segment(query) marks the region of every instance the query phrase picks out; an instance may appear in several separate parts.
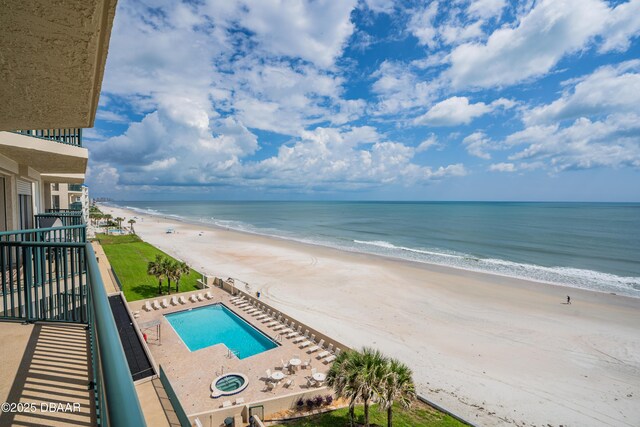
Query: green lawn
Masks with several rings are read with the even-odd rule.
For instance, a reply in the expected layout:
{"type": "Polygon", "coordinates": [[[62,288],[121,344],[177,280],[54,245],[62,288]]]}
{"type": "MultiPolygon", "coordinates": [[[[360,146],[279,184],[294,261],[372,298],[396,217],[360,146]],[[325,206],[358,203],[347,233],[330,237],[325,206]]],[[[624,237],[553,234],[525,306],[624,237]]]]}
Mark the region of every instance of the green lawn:
{"type": "MultiPolygon", "coordinates": [[[[157,254],[166,255],[169,259],[174,259],[152,245],[142,241],[137,235],[127,235],[117,236],[98,234],[96,238],[102,245],[112,267],[116,273],[122,285],[125,296],[128,301],[132,301],[154,297],[158,297],[158,280],[154,277],[146,274],[148,262],[154,260],[157,254]]],[[[202,275],[192,269],[190,273],[181,279],[179,287],[180,293],[199,289],[196,282],[202,275]]],[[[167,295],[167,281],[163,280],[163,294],[167,295]]],[[[171,283],[171,292],[175,294],[175,283],[171,283]]]]}
{"type": "MultiPolygon", "coordinates": [[[[394,406],[393,423],[393,427],[459,427],[465,425],[449,416],[438,411],[420,402],[416,402],[409,411],[394,406]]],[[[278,425],[285,427],[349,427],[348,409],[344,408],[335,411],[319,415],[310,416],[296,421],[288,422],[278,425]]],[[[386,410],[381,410],[376,406],[370,407],[370,421],[371,425],[387,426],[386,410]]],[[[363,408],[364,407],[360,406],[356,408],[356,423],[364,423],[363,408]]]]}

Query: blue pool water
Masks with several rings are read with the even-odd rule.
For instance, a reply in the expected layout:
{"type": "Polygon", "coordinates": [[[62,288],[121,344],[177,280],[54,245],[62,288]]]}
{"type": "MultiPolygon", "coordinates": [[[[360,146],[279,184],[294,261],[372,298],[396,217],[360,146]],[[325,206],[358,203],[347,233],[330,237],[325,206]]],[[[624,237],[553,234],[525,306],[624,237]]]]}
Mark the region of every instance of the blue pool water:
{"type": "Polygon", "coordinates": [[[194,309],[165,315],[168,321],[186,345],[190,351],[196,351],[214,345],[222,343],[229,349],[234,351],[239,359],[243,359],[277,347],[276,343],[220,303],[194,309]]]}

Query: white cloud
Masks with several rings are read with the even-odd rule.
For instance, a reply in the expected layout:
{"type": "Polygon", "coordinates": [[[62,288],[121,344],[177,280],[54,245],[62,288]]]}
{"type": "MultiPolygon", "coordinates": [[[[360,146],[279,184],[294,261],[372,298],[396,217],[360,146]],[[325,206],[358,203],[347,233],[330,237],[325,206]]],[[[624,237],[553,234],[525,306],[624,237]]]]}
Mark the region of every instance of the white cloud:
{"type": "Polygon", "coordinates": [[[556,171],[602,167],[618,168],[623,166],[640,168],[640,115],[632,113],[626,114],[613,114],[600,121],[592,121],[586,118],[577,119],[572,125],[562,129],[558,124],[530,126],[507,137],[506,143],[514,148],[525,144],[525,148],[510,156],[509,160],[525,160],[533,162],[544,162],[546,166],[556,171]]]}
{"type": "Polygon", "coordinates": [[[523,120],[529,125],[549,123],[553,123],[559,120],[572,119],[584,116],[596,116],[617,113],[640,112],[640,60],[634,60],[615,65],[609,65],[601,67],[591,74],[572,81],[569,87],[561,97],[553,102],[524,112],[523,120]]]}
{"type": "Polygon", "coordinates": [[[296,0],[246,0],[240,3],[238,23],[255,34],[254,40],[270,55],[284,55],[295,58],[301,58],[325,68],[333,66],[334,62],[342,53],[344,46],[354,29],[353,24],[350,19],[351,12],[357,4],[357,0],[343,0],[339,1],[329,0],[300,1],[296,0]]]}
{"type": "Polygon", "coordinates": [[[102,108],[97,111],[96,115],[96,119],[115,123],[127,123],[129,120],[127,116],[125,115],[103,109],[102,108]]]}
{"type": "Polygon", "coordinates": [[[432,133],[428,138],[423,141],[417,146],[416,151],[418,153],[426,151],[433,147],[436,147],[440,145],[438,141],[436,136],[432,133]]]}
{"type": "Polygon", "coordinates": [[[487,151],[494,148],[492,142],[488,136],[482,132],[477,131],[469,135],[463,139],[463,145],[465,145],[467,151],[470,155],[487,160],[491,158],[491,156],[487,151]]]}
{"type": "Polygon", "coordinates": [[[514,172],[516,171],[516,167],[513,163],[509,163],[503,162],[502,163],[498,163],[492,164],[489,166],[488,170],[494,172],[514,172]]]}
{"type": "Polygon", "coordinates": [[[370,10],[376,13],[384,13],[389,14],[393,12],[395,5],[395,0],[365,0],[364,3],[370,10]]]}
{"type": "Polygon", "coordinates": [[[473,0],[469,5],[467,12],[469,16],[487,19],[495,17],[499,17],[506,5],[506,0],[473,0]]]}
{"type": "Polygon", "coordinates": [[[609,15],[607,19],[607,32],[603,34],[604,40],[599,50],[602,52],[615,51],[626,51],[630,44],[632,38],[637,37],[640,32],[640,1],[636,0],[632,0],[618,5],[609,15]]]}
{"type": "Polygon", "coordinates": [[[436,47],[436,39],[437,32],[434,26],[434,20],[438,12],[438,2],[434,1],[428,5],[421,9],[411,11],[411,18],[407,27],[408,31],[416,37],[421,45],[425,45],[431,48],[436,47]]]}
{"type": "Polygon", "coordinates": [[[446,72],[454,88],[507,86],[546,74],[554,67],[563,56],[583,49],[589,41],[604,30],[609,10],[601,0],[542,0],[527,15],[523,16],[515,27],[503,27],[493,32],[486,43],[471,43],[460,45],[451,52],[451,68],[446,72]]]}
{"type": "Polygon", "coordinates": [[[498,107],[510,108],[514,105],[513,101],[501,98],[489,104],[481,102],[473,104],[469,102],[468,98],[454,96],[436,104],[426,113],[418,117],[414,121],[415,124],[432,126],[449,126],[466,125],[472,122],[476,118],[493,111],[498,107]]]}
{"type": "Polygon", "coordinates": [[[373,92],[378,95],[379,101],[373,114],[395,114],[426,105],[430,102],[437,92],[439,83],[436,81],[422,81],[404,64],[388,61],[384,61],[373,75],[377,79],[372,86],[373,92]]]}
{"type": "Polygon", "coordinates": [[[438,30],[442,40],[447,44],[457,44],[474,39],[478,39],[484,35],[482,28],[484,22],[480,20],[465,26],[449,24],[445,25],[438,30]]]}

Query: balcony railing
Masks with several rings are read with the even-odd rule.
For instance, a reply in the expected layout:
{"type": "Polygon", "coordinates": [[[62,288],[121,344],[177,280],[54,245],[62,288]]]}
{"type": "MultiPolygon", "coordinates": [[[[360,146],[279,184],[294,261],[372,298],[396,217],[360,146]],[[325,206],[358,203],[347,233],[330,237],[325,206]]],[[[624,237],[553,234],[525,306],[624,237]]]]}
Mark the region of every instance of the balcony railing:
{"type": "Polygon", "coordinates": [[[75,146],[82,147],[82,128],[66,128],[64,129],[55,129],[33,130],[17,130],[13,132],[38,138],[55,141],[61,143],[75,146]]]}
{"type": "Polygon", "coordinates": [[[146,426],[145,422],[128,368],[123,370],[127,363],[91,244],[85,241],[84,225],[69,226],[44,229],[24,230],[0,233],[0,287],[1,291],[0,318],[10,320],[84,323],[88,325],[91,348],[91,360],[98,426],[146,426]]]}
{"type": "Polygon", "coordinates": [[[68,187],[68,191],[75,192],[82,192],[82,185],[80,184],[69,184],[68,187]]]}
{"type": "MultiPolygon", "coordinates": [[[[71,210],[63,212],[49,212],[49,210],[45,213],[34,215],[36,227],[41,228],[67,226],[83,225],[84,223],[81,211],[71,210]]],[[[84,242],[84,235],[83,240],[84,242]]]]}

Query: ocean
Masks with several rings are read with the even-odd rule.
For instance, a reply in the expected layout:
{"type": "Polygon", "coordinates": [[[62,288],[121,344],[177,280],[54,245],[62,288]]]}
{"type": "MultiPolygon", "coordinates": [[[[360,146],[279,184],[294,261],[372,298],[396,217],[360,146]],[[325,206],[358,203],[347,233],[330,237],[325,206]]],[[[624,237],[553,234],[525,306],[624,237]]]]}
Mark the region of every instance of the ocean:
{"type": "Polygon", "coordinates": [[[143,212],[258,234],[272,236],[351,251],[374,254],[420,262],[429,263],[629,296],[640,297],[640,203],[539,203],[493,202],[255,202],[206,201],[202,202],[120,202],[114,204],[143,212]]]}

